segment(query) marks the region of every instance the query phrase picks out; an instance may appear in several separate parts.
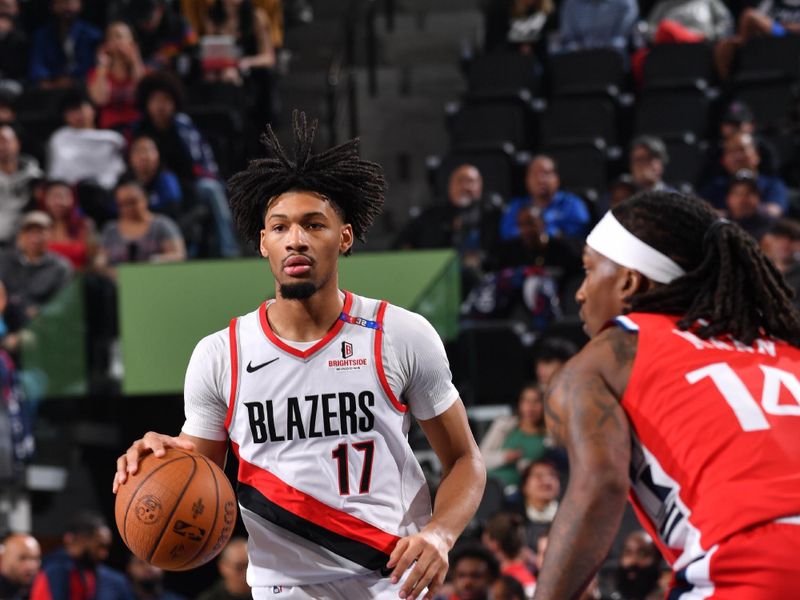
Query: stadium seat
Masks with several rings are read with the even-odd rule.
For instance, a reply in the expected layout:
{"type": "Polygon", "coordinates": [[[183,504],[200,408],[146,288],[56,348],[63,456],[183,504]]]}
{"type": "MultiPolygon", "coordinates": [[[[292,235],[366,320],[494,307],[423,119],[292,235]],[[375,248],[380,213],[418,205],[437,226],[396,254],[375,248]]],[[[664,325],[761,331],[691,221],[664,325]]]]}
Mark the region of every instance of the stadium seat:
{"type": "Polygon", "coordinates": [[[601,94],[617,95],[623,84],[625,73],[625,67],[622,55],[614,50],[596,50],[572,52],[554,55],[550,58],[551,76],[551,96],[601,94]]]}
{"type": "Polygon", "coordinates": [[[61,122],[61,117],[59,109],[62,98],[71,90],[65,89],[49,89],[31,88],[24,91],[16,101],[17,110],[18,114],[45,114],[51,118],[56,118],[61,122]]]}
{"type": "Polygon", "coordinates": [[[532,128],[532,109],[526,106],[524,100],[498,100],[470,101],[461,107],[450,122],[450,132],[451,148],[456,149],[475,145],[486,146],[490,145],[501,146],[509,142],[517,150],[530,148],[532,142],[530,133],[532,128]]]}
{"type": "Polygon", "coordinates": [[[776,81],[772,83],[761,83],[738,87],[734,94],[735,98],[745,103],[753,112],[758,130],[772,130],[790,124],[797,101],[797,84],[776,81]]]}
{"type": "Polygon", "coordinates": [[[488,148],[482,149],[476,148],[471,150],[454,152],[440,160],[436,158],[429,159],[429,168],[432,173],[432,181],[435,197],[445,197],[447,183],[452,172],[458,166],[466,163],[471,164],[478,168],[483,176],[485,193],[497,193],[506,201],[516,193],[514,187],[515,176],[519,168],[513,154],[502,149],[488,148]]]}
{"type": "Polygon", "coordinates": [[[189,114],[196,125],[211,146],[221,175],[225,179],[244,165],[244,149],[242,141],[243,131],[243,125],[241,115],[222,106],[192,109],[189,114]]]}
{"type": "Polygon", "coordinates": [[[596,96],[589,97],[575,97],[555,98],[549,102],[540,119],[540,136],[539,143],[544,146],[571,144],[601,140],[607,145],[617,144],[617,126],[615,108],[611,100],[596,96]]]}
{"type": "Polygon", "coordinates": [[[597,200],[601,194],[605,192],[608,178],[607,156],[604,149],[593,144],[588,143],[566,146],[559,146],[547,147],[543,152],[553,158],[557,164],[562,187],[582,196],[591,201],[597,200]]]}
{"type": "Polygon", "coordinates": [[[215,106],[226,106],[237,111],[241,111],[247,104],[247,99],[244,87],[225,82],[205,82],[201,81],[193,84],[188,90],[186,95],[188,110],[190,111],[215,106]]]}
{"type": "Polygon", "coordinates": [[[531,368],[528,348],[524,346],[514,323],[507,321],[491,321],[477,322],[464,322],[460,329],[457,345],[459,351],[457,372],[462,376],[459,387],[466,404],[497,404],[504,403],[513,404],[531,368]]]}
{"type": "Polygon", "coordinates": [[[681,189],[686,183],[694,187],[699,183],[707,157],[707,143],[695,140],[691,135],[684,138],[665,138],[664,141],[667,148],[669,159],[665,169],[664,180],[668,185],[681,189]]]}
{"type": "Polygon", "coordinates": [[[734,75],[734,81],[738,84],[780,80],[797,81],[800,77],[800,35],[788,35],[781,37],[768,36],[753,38],[740,48],[737,54],[734,75]]]}
{"type": "Polygon", "coordinates": [[[710,100],[702,91],[694,90],[672,90],[646,93],[636,105],[635,128],[636,134],[647,134],[659,136],[682,136],[689,133],[700,139],[705,139],[708,133],[710,100]]]}
{"type": "Polygon", "coordinates": [[[468,76],[468,90],[472,93],[495,95],[516,95],[522,90],[526,90],[532,95],[536,94],[538,87],[538,80],[536,75],[537,61],[533,56],[506,52],[499,52],[476,58],[469,67],[468,76]]]}
{"type": "Polygon", "coordinates": [[[716,77],[713,59],[712,47],[704,42],[695,44],[656,44],[649,52],[645,61],[643,90],[687,88],[706,89],[715,81],[716,77]]]}

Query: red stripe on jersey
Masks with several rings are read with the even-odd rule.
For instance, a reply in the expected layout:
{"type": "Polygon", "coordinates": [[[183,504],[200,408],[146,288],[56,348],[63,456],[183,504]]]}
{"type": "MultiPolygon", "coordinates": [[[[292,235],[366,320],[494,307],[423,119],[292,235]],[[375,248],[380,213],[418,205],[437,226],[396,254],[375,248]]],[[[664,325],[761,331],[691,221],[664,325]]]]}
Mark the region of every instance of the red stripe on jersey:
{"type": "Polygon", "coordinates": [[[224,424],[225,429],[228,430],[231,423],[236,396],[238,381],[238,352],[237,329],[237,323],[238,319],[235,318],[230,321],[229,328],[230,357],[231,365],[231,381],[229,403],[224,424]]]}
{"type": "Polygon", "coordinates": [[[371,547],[388,555],[392,552],[400,537],[384,531],[354,516],[323,503],[311,496],[289,485],[270,472],[249,463],[240,457],[238,445],[232,442],[232,447],[239,461],[238,478],[240,482],[256,489],[268,499],[289,512],[318,526],[371,547]]]}
{"type": "Polygon", "coordinates": [[[381,301],[378,310],[376,320],[380,327],[375,331],[374,344],[374,349],[375,363],[379,380],[384,391],[387,395],[395,409],[403,413],[407,411],[408,407],[399,401],[390,386],[386,377],[383,363],[382,348],[383,326],[383,320],[384,314],[388,305],[387,301],[381,301]]]}
{"type": "MultiPolygon", "coordinates": [[[[306,359],[326,346],[339,332],[345,323],[337,318],[335,323],[323,338],[311,347],[304,351],[299,350],[285,343],[277,337],[270,327],[267,317],[267,303],[265,302],[259,310],[259,319],[262,329],[268,340],[285,352],[302,359],[306,359]]],[[[343,312],[348,313],[352,304],[352,296],[349,292],[344,291],[345,298],[344,301],[343,312]]]]}

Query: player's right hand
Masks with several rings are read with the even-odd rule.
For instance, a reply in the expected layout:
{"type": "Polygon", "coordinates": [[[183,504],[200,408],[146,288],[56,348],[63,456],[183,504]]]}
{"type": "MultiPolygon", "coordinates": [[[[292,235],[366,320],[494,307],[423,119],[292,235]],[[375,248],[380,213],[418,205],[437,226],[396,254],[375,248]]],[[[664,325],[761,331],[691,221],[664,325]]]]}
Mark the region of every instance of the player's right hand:
{"type": "Polygon", "coordinates": [[[112,486],[112,491],[116,494],[120,486],[125,483],[129,474],[133,475],[137,472],[140,459],[146,454],[151,452],[157,457],[163,457],[167,448],[177,448],[191,451],[195,450],[194,442],[184,438],[165,435],[151,431],[146,433],[141,439],[135,441],[124,454],[117,459],[117,467],[112,486]]]}

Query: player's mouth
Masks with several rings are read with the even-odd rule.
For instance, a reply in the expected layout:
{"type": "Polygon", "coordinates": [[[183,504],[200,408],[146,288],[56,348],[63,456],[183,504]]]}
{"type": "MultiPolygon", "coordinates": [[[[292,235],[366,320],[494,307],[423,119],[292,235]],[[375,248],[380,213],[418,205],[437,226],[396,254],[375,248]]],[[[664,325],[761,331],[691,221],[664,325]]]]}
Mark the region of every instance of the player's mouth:
{"type": "Polygon", "coordinates": [[[301,255],[293,255],[283,260],[283,271],[290,276],[299,276],[307,274],[311,269],[313,265],[313,260],[307,256],[301,255]]]}

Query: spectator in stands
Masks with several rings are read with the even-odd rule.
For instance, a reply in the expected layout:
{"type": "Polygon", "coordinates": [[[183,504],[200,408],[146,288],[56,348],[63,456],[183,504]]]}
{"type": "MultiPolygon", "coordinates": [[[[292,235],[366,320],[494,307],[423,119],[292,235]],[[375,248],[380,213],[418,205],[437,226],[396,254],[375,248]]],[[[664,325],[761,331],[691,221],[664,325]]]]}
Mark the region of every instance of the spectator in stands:
{"type": "Polygon", "coordinates": [[[737,173],[742,170],[752,171],[756,179],[761,198],[770,214],[779,216],[788,209],[788,198],[786,186],[779,177],[767,175],[759,172],[761,158],[752,135],[748,133],[735,133],[723,142],[723,151],[721,163],[725,171],[724,175],[717,176],[710,180],[701,190],[700,196],[712,203],[717,208],[723,208],[728,190],[737,173]]]}
{"type": "Polygon", "coordinates": [[[66,258],[76,270],[81,270],[91,263],[96,249],[95,228],[93,221],[89,217],[83,216],[78,208],[74,192],[69,184],[61,180],[49,180],[46,185],[42,208],[50,216],[53,221],[52,233],[48,245],[49,250],[66,258]]]}
{"type": "Polygon", "coordinates": [[[90,98],[99,109],[98,124],[101,129],[113,129],[125,134],[140,117],[136,102],[136,89],[140,80],[144,75],[145,68],[138,46],[128,25],[120,20],[107,25],[104,42],[98,50],[96,67],[89,73],[87,87],[90,98]]]}
{"type": "Polygon", "coordinates": [[[609,48],[626,51],[633,28],[638,18],[639,10],[636,0],[565,0],[560,12],[560,42],[562,50],[571,51],[587,49],[609,48]]]}
{"type": "Polygon", "coordinates": [[[72,268],[66,259],[48,250],[48,246],[52,233],[52,220],[46,213],[39,211],[32,211],[25,214],[21,220],[15,248],[6,250],[0,253],[0,280],[5,284],[10,301],[29,319],[37,315],[41,306],[51,299],[56,293],[68,283],[72,275],[72,268]]]}
{"type": "Polygon", "coordinates": [[[528,164],[525,181],[527,196],[515,198],[509,204],[504,212],[500,226],[502,240],[520,236],[517,224],[517,213],[524,207],[538,207],[548,235],[556,237],[571,237],[579,240],[585,235],[590,219],[587,207],[579,197],[569,192],[560,189],[561,184],[556,163],[551,157],[544,155],[536,155],[528,164]]]}
{"type": "Polygon", "coordinates": [[[158,567],[151,564],[133,555],[129,557],[126,569],[126,573],[131,584],[134,596],[138,600],[184,600],[184,597],[165,589],[164,584],[164,571],[158,567]]]}
{"type": "Polygon", "coordinates": [[[800,5],[794,0],[764,0],[757,6],[749,6],[744,9],[739,17],[736,35],[730,37],[720,42],[715,49],[715,60],[718,72],[722,80],[727,80],[731,73],[737,51],[744,43],[753,38],[767,36],[781,37],[787,35],[800,33],[800,5]]]}
{"type": "Polygon", "coordinates": [[[500,200],[495,196],[486,197],[483,193],[483,178],[476,166],[463,164],[454,169],[449,178],[447,190],[447,203],[438,203],[430,207],[408,223],[396,240],[395,246],[402,249],[454,248],[458,251],[462,266],[462,284],[465,291],[471,289],[479,277],[483,261],[492,254],[497,243],[497,232],[501,215],[500,200]]]}
{"type": "Polygon", "coordinates": [[[31,586],[41,566],[41,551],[38,541],[33,536],[23,533],[11,533],[0,541],[0,597],[4,600],[28,600],[31,586]]]}
{"type": "Polygon", "coordinates": [[[189,74],[192,60],[191,56],[197,43],[197,36],[184,17],[166,0],[136,0],[129,3],[124,20],[133,24],[142,57],[146,66],[154,70],[171,70],[183,77],[189,74]]]}
{"type": "Polygon", "coordinates": [[[643,134],[632,141],[630,147],[630,171],[632,179],[639,191],[656,191],[667,190],[668,186],[663,181],[664,170],[669,158],[665,144],[660,138],[643,134]]]}
{"type": "Polygon", "coordinates": [[[454,593],[446,600],[488,600],[490,588],[499,575],[499,565],[493,554],[487,549],[481,545],[473,544],[465,544],[452,550],[450,558],[450,578],[453,585],[454,593]]]}
{"type": "Polygon", "coordinates": [[[234,537],[228,543],[222,552],[217,562],[217,566],[221,577],[212,587],[198,596],[196,600],[251,600],[251,590],[246,580],[246,571],[248,566],[247,541],[240,537],[234,537]]]}
{"type": "Polygon", "coordinates": [[[29,53],[29,44],[27,36],[18,19],[19,11],[17,0],[0,0],[0,82],[7,86],[9,79],[17,84],[11,86],[21,92],[21,83],[26,79],[28,71],[29,53]]]}
{"type": "Polygon", "coordinates": [[[505,240],[498,244],[496,251],[487,256],[485,267],[488,271],[523,266],[537,266],[546,268],[555,272],[560,284],[567,278],[577,275],[581,268],[580,258],[574,248],[561,238],[552,236],[547,233],[539,207],[525,207],[517,212],[517,226],[520,236],[505,240]]]}
{"type": "MultiPolygon", "coordinates": [[[[121,134],[112,130],[96,128],[95,123],[96,110],[84,91],[76,88],[66,93],[61,102],[61,113],[64,124],[52,134],[48,142],[48,178],[66,181],[72,185],[79,183],[92,183],[106,190],[111,190],[119,177],[125,170],[124,156],[125,140],[121,134]]],[[[93,217],[98,218],[90,207],[83,206],[93,217]]]]}
{"type": "Polygon", "coordinates": [[[726,199],[726,216],[731,220],[737,223],[757,240],[773,227],[775,217],[769,214],[762,204],[756,178],[752,172],[743,169],[735,175],[731,183],[726,199]]]}
{"type": "Polygon", "coordinates": [[[541,388],[536,384],[532,383],[523,387],[519,394],[516,415],[507,417],[500,417],[494,421],[481,441],[480,447],[489,475],[501,481],[504,487],[512,486],[517,487],[520,482],[520,471],[528,464],[543,457],[547,447],[550,443],[544,421],[544,411],[541,388]]]}
{"type": "Polygon", "coordinates": [[[270,28],[269,17],[266,11],[256,6],[249,0],[215,0],[210,7],[204,29],[207,35],[228,35],[234,40],[240,57],[237,64],[217,71],[206,71],[205,75],[212,79],[219,79],[238,85],[247,84],[253,99],[254,112],[253,121],[260,127],[273,120],[275,107],[274,92],[275,81],[274,70],[276,63],[276,51],[270,36],[270,28]]]}
{"type": "Polygon", "coordinates": [[[532,548],[536,548],[538,537],[547,533],[558,509],[561,486],[558,472],[555,464],[547,460],[542,459],[531,463],[523,474],[521,479],[522,503],[520,509],[526,520],[526,533],[528,542],[532,548]]]}
{"type": "Polygon", "coordinates": [[[146,134],[156,142],[164,165],[176,174],[182,184],[189,185],[198,201],[207,206],[213,216],[218,242],[218,254],[225,257],[238,256],[239,252],[225,190],[218,177],[217,167],[212,150],[188,115],[182,112],[183,92],[179,81],[167,73],[154,73],[143,78],[137,92],[138,102],[143,118],[135,129],[136,134],[146,134]]]}
{"type": "Polygon", "coordinates": [[[181,212],[183,196],[180,184],[174,173],[167,169],[162,167],[159,150],[154,140],[146,135],[140,135],[132,140],[129,150],[129,173],[146,190],[149,200],[149,207],[153,212],[166,215],[176,221],[179,217],[181,212]]]}
{"type": "Polygon", "coordinates": [[[52,20],[35,31],[32,41],[29,72],[29,79],[42,87],[69,87],[84,81],[95,60],[97,47],[103,35],[96,28],[79,18],[81,10],[81,0],[51,0],[52,20]]]}
{"type": "Polygon", "coordinates": [[[800,6],[795,0],[764,0],[757,7],[745,9],[740,16],[738,32],[743,41],[760,36],[781,36],[800,33],[800,6]]]}
{"type": "Polygon", "coordinates": [[[521,583],[528,597],[532,597],[536,582],[536,578],[526,565],[524,558],[527,547],[526,535],[522,516],[511,513],[498,513],[490,518],[485,527],[482,538],[483,543],[496,557],[500,566],[500,574],[509,575],[521,583]]]}
{"type": "Polygon", "coordinates": [[[578,350],[577,346],[570,340],[565,338],[554,336],[544,338],[540,341],[535,351],[534,369],[535,379],[542,389],[546,389],[553,376],[578,350]]]}
{"type": "Polygon", "coordinates": [[[719,143],[712,144],[710,148],[707,170],[715,175],[724,175],[724,170],[721,163],[724,142],[737,134],[747,134],[752,135],[755,142],[757,151],[760,157],[759,168],[760,172],[767,175],[775,175],[779,169],[779,157],[776,148],[766,139],[756,132],[755,116],[749,106],[743,102],[736,100],[729,104],[722,117],[719,128],[719,143]]]}
{"type": "Polygon", "coordinates": [[[664,590],[659,589],[659,585],[661,556],[651,537],[642,530],[637,530],[630,533],[625,540],[618,568],[615,574],[616,586],[616,592],[621,600],[655,600],[663,598],[665,594],[664,590]]]}
{"type": "Polygon", "coordinates": [[[96,600],[134,600],[131,588],[123,574],[103,564],[107,560],[112,542],[112,534],[103,517],[96,513],[88,511],[80,511],[69,520],[63,536],[63,547],[47,556],[44,561],[43,568],[34,581],[30,600],[85,600],[89,598],[96,600]]]}
{"type": "Polygon", "coordinates": [[[494,600],[525,600],[530,597],[526,593],[521,583],[516,579],[509,575],[501,575],[494,583],[491,587],[490,597],[494,600]]]}
{"type": "Polygon", "coordinates": [[[186,259],[186,249],[181,233],[177,225],[168,217],[152,213],[149,209],[147,193],[141,185],[134,180],[122,180],[113,191],[119,215],[118,220],[111,221],[103,228],[100,238],[100,246],[94,266],[103,271],[126,262],[146,262],[161,263],[182,261],[186,259]]]}
{"type": "Polygon", "coordinates": [[[24,211],[32,207],[31,187],[34,181],[42,176],[42,172],[36,160],[20,154],[20,143],[15,130],[10,124],[0,125],[0,245],[5,246],[11,244],[17,231],[21,216],[24,211]]]}
{"type": "Polygon", "coordinates": [[[647,18],[647,23],[651,38],[656,43],[689,43],[705,41],[716,41],[730,36],[733,32],[733,15],[722,0],[658,0],[650,11],[647,18]]]}
{"type": "Polygon", "coordinates": [[[787,219],[781,219],[775,223],[771,229],[761,238],[760,245],[765,254],[771,259],[795,293],[793,301],[796,307],[800,308],[800,254],[798,246],[800,246],[800,223],[787,219]]]}
{"type": "Polygon", "coordinates": [[[553,0],[510,0],[505,2],[498,1],[485,3],[486,50],[490,52],[508,47],[513,48],[524,54],[537,53],[540,57],[546,54],[545,33],[557,27],[555,16],[555,6],[553,0]]]}

